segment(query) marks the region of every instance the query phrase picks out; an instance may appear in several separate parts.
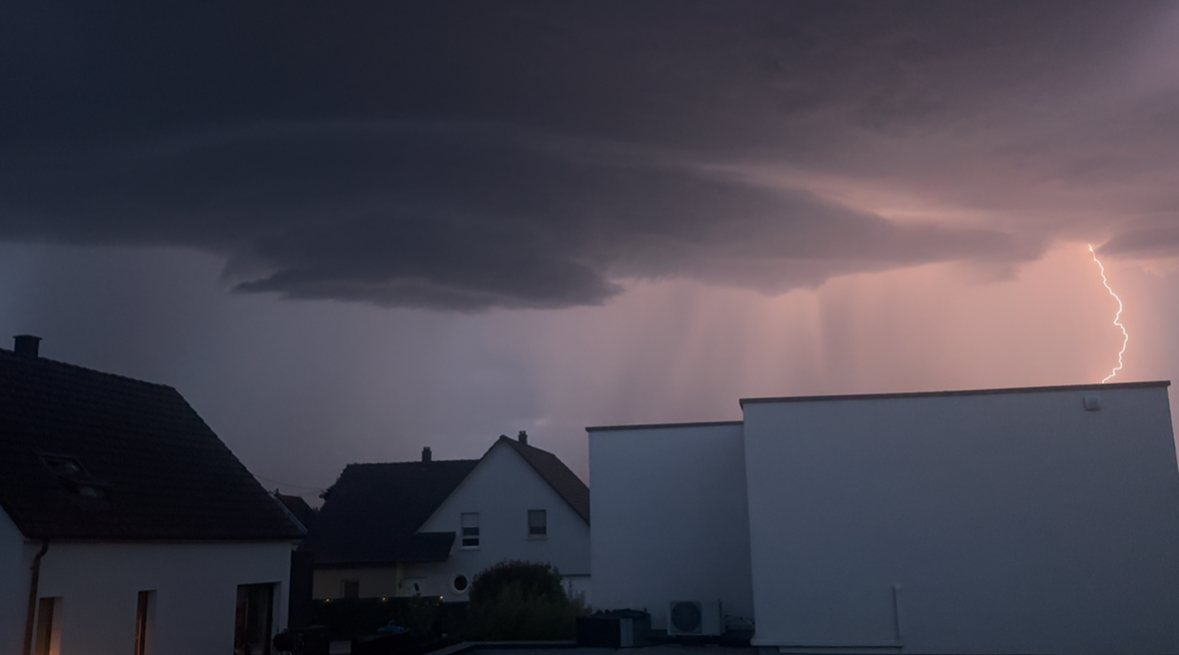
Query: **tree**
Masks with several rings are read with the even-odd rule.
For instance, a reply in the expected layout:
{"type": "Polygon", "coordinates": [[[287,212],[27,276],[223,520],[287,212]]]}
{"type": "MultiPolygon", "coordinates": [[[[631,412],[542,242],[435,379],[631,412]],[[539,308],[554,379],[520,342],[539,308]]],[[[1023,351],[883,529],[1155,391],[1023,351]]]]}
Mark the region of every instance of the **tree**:
{"type": "Polygon", "coordinates": [[[468,640],[496,641],[513,640],[563,640],[575,638],[576,617],[586,611],[580,598],[571,599],[566,592],[558,570],[549,564],[520,561],[504,561],[489,568],[475,577],[470,592],[470,621],[468,625],[468,640]]]}

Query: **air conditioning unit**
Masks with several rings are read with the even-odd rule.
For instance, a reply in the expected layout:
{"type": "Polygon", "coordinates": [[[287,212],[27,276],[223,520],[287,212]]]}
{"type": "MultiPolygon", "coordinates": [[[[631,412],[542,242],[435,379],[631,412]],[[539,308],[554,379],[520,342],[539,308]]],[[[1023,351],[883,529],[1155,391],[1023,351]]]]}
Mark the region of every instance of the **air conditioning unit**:
{"type": "Polygon", "coordinates": [[[698,636],[721,635],[724,630],[724,621],[719,600],[691,601],[680,600],[669,602],[667,635],[672,636],[698,636]]]}

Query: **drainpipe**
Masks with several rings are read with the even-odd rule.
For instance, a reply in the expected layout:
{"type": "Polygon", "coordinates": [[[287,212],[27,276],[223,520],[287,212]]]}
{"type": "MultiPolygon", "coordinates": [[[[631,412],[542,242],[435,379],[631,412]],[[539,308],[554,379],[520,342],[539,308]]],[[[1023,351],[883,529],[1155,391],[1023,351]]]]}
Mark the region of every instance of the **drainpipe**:
{"type": "Polygon", "coordinates": [[[50,542],[46,538],[42,543],[41,548],[34,558],[32,565],[32,574],[29,595],[23,654],[31,655],[33,637],[38,596],[38,589],[41,560],[49,548],[50,542]]]}

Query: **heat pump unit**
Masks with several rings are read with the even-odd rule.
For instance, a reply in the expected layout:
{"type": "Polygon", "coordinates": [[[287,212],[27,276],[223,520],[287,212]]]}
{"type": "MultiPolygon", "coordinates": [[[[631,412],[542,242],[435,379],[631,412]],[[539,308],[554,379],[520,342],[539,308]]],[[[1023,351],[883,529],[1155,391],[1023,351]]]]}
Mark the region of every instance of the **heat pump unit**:
{"type": "Polygon", "coordinates": [[[670,601],[668,609],[668,620],[667,635],[672,636],[697,636],[720,635],[724,630],[724,624],[720,601],[716,600],[710,601],[670,601]]]}

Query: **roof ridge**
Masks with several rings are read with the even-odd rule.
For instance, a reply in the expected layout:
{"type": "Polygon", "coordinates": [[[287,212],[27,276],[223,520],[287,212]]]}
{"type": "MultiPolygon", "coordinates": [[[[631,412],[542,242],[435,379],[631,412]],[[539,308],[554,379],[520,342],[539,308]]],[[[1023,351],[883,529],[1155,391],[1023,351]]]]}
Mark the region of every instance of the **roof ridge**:
{"type": "Polygon", "coordinates": [[[453,459],[424,461],[420,460],[414,460],[391,462],[356,462],[344,465],[345,467],[358,466],[384,466],[397,465],[420,464],[434,464],[457,463],[467,463],[480,461],[480,458],[475,458],[471,459],[453,459]]]}
{"type": "Polygon", "coordinates": [[[118,374],[91,368],[42,356],[33,356],[19,355],[8,349],[0,348],[0,357],[8,357],[16,361],[23,363],[41,362],[46,364],[84,372],[90,374],[116,379],[141,385],[145,385],[167,389],[176,390],[173,386],[167,384],[134,378],[126,375],[118,374]]]}
{"type": "Polygon", "coordinates": [[[570,508],[588,523],[590,522],[588,502],[585,507],[581,507],[580,498],[571,497],[575,494],[579,495],[583,492],[588,495],[590,489],[555,453],[512,439],[502,434],[493,447],[501,442],[507,442],[552,489],[557,495],[563,499],[570,508]],[[578,490],[569,489],[558,480],[552,478],[553,472],[547,471],[529,457],[530,451],[546,456],[563,470],[561,474],[568,473],[568,480],[575,480],[578,490]]]}

